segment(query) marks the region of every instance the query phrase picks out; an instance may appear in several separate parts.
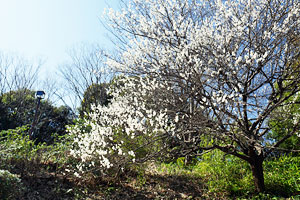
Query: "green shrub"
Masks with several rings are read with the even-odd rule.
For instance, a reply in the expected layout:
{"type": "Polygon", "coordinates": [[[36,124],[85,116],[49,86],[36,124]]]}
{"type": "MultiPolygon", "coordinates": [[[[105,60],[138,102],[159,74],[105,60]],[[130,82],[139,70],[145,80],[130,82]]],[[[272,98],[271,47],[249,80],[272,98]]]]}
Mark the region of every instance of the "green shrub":
{"type": "Polygon", "coordinates": [[[0,132],[0,167],[7,169],[11,169],[18,165],[17,169],[22,169],[21,173],[40,171],[42,166],[46,166],[47,165],[57,172],[61,169],[62,172],[66,166],[70,167],[74,159],[69,155],[69,151],[71,146],[73,142],[73,136],[68,134],[61,136],[57,135],[53,135],[54,141],[53,145],[47,145],[44,143],[40,143],[36,144],[35,141],[30,140],[28,134],[28,126],[19,127],[18,128],[0,132]]]}
{"type": "Polygon", "coordinates": [[[17,175],[13,174],[6,170],[0,170],[0,199],[18,199],[19,196],[20,198],[22,194],[24,190],[24,189],[20,180],[17,175]]]}
{"type": "Polygon", "coordinates": [[[266,161],[265,161],[264,165],[265,171],[265,182],[267,190],[272,193],[279,196],[288,197],[295,194],[300,191],[300,158],[299,156],[297,157],[289,155],[284,155],[277,158],[272,158],[266,161]]]}
{"type": "Polygon", "coordinates": [[[202,156],[201,161],[199,161],[193,170],[206,181],[209,192],[216,193],[222,192],[232,196],[238,195],[242,195],[248,194],[254,191],[251,171],[249,165],[245,162],[236,157],[229,155],[225,155],[222,151],[216,150],[202,156]]]}
{"type": "MultiPolygon", "coordinates": [[[[28,129],[27,125],[22,127],[19,127],[15,129],[12,129],[0,132],[0,159],[2,162],[2,164],[6,164],[8,166],[18,163],[26,170],[32,167],[32,163],[40,163],[43,158],[42,157],[43,152],[45,152],[46,146],[45,144],[35,144],[34,141],[30,140],[28,134],[28,129]]],[[[1,166],[4,167],[6,166],[1,166]]]]}
{"type": "Polygon", "coordinates": [[[264,165],[264,173],[266,189],[266,193],[262,194],[256,195],[254,190],[252,174],[250,167],[248,163],[236,157],[229,155],[225,155],[222,151],[216,150],[203,155],[195,165],[185,165],[184,158],[180,158],[175,162],[165,163],[161,163],[158,168],[160,173],[170,175],[183,175],[188,176],[191,178],[201,178],[206,185],[208,194],[212,196],[219,197],[223,196],[245,199],[277,199],[289,197],[295,199],[299,198],[297,191],[300,191],[300,172],[299,168],[300,164],[300,157],[297,157],[289,155],[283,155],[280,157],[275,157],[265,160],[264,165]]]}
{"type": "MultiPolygon", "coordinates": [[[[207,181],[207,185],[209,192],[216,193],[223,192],[221,193],[226,193],[231,196],[237,196],[249,198],[250,197],[257,198],[254,196],[254,189],[251,170],[248,163],[240,159],[230,155],[225,155],[224,153],[217,150],[203,156],[202,158],[193,169],[194,173],[195,173],[202,177],[207,181]]],[[[295,157],[288,155],[284,155],[277,158],[271,158],[264,161],[264,175],[266,188],[266,192],[270,194],[266,196],[279,197],[290,197],[297,194],[295,193],[300,190],[300,172],[299,167],[300,161],[300,157],[295,157]]]]}

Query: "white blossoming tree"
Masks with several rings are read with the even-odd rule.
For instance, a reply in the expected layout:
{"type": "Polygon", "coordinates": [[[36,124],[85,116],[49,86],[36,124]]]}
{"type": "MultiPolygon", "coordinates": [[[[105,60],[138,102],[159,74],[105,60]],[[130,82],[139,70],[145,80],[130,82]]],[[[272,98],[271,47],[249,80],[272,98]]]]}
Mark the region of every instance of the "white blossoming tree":
{"type": "MultiPolygon", "coordinates": [[[[113,100],[107,108],[101,107],[95,108],[90,120],[91,132],[87,134],[80,134],[77,141],[79,148],[73,152],[84,160],[94,157],[99,158],[101,166],[111,167],[113,164],[111,154],[117,153],[132,162],[136,162],[135,153],[137,146],[133,145],[126,149],[121,140],[116,140],[114,128],[120,127],[123,135],[132,138],[141,136],[149,139],[145,144],[167,137],[177,138],[183,144],[194,144],[191,151],[199,150],[218,149],[248,162],[251,166],[256,190],[260,192],[265,190],[262,164],[265,158],[283,142],[299,130],[299,116],[294,116],[294,128],[275,143],[266,142],[265,136],[269,133],[268,119],[271,113],[288,99],[299,94],[300,66],[290,67],[299,56],[293,42],[300,33],[300,1],[255,0],[223,1],[219,0],[132,0],[120,11],[106,10],[112,31],[119,41],[119,59],[110,59],[108,64],[118,70],[137,78],[124,78],[123,86],[112,90],[113,100]],[[203,146],[199,141],[203,135],[214,140],[210,146],[203,146]]],[[[292,105],[298,102],[290,101],[292,105]]]]}

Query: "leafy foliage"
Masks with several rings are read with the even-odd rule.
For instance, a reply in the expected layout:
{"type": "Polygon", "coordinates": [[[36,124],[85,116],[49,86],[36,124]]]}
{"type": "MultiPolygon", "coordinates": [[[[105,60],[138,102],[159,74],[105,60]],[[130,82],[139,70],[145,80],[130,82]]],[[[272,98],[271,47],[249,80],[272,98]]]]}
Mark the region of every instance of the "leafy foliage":
{"type": "Polygon", "coordinates": [[[23,162],[24,160],[24,168],[30,167],[29,161],[36,159],[39,159],[38,152],[38,150],[43,148],[45,146],[42,144],[35,145],[33,141],[29,139],[28,132],[28,126],[22,126],[24,127],[19,127],[15,129],[10,129],[5,131],[1,131],[0,134],[0,138],[1,144],[0,148],[1,158],[2,162],[9,163],[10,161],[23,162]]]}
{"type": "MultiPolygon", "coordinates": [[[[268,139],[272,139],[277,142],[281,140],[286,135],[294,131],[295,127],[295,123],[297,122],[297,116],[300,116],[300,94],[299,92],[292,97],[288,98],[284,103],[284,104],[272,112],[270,116],[269,125],[272,131],[267,135],[268,139]]],[[[300,131],[297,130],[296,134],[292,136],[285,141],[281,143],[279,147],[288,150],[300,150],[300,131]]],[[[291,66],[291,70],[299,71],[298,66],[300,63],[300,58],[291,66]]],[[[290,90],[281,95],[287,96],[290,94],[290,90]]],[[[286,85],[289,81],[288,80],[282,83],[286,85]]],[[[280,87],[277,83],[276,88],[280,87]]],[[[298,83],[298,87],[300,86],[298,83]]]]}
{"type": "Polygon", "coordinates": [[[54,166],[57,171],[64,171],[64,170],[68,164],[73,162],[72,157],[69,156],[68,153],[71,147],[73,140],[73,135],[54,136],[54,143],[51,145],[47,145],[44,143],[40,143],[36,144],[34,141],[29,139],[28,132],[28,126],[23,126],[15,129],[11,129],[4,131],[0,131],[0,160],[1,162],[0,167],[11,169],[15,167],[21,168],[24,173],[30,172],[34,172],[39,169],[42,165],[46,163],[50,163],[54,166]]]}
{"type": "Polygon", "coordinates": [[[0,114],[3,115],[3,114],[8,116],[7,117],[8,123],[6,123],[2,130],[13,129],[17,127],[19,127],[23,125],[31,124],[33,120],[36,103],[34,96],[35,95],[34,91],[31,91],[27,89],[21,89],[16,91],[12,91],[5,93],[0,97],[3,108],[6,112],[0,114]]]}
{"type": "Polygon", "coordinates": [[[185,175],[191,177],[191,178],[200,177],[202,181],[206,183],[207,193],[218,198],[224,198],[229,197],[237,199],[260,199],[281,198],[294,196],[296,197],[299,190],[300,178],[299,168],[300,158],[289,155],[283,155],[279,157],[273,157],[266,160],[264,164],[266,187],[266,194],[255,195],[255,189],[251,183],[252,179],[251,170],[248,163],[231,155],[227,155],[217,149],[198,158],[197,164],[187,165],[184,164],[184,158],[180,158],[175,162],[160,164],[158,168],[161,173],[170,175],[185,175]]]}
{"type": "MultiPolygon", "coordinates": [[[[270,123],[270,127],[272,128],[272,132],[268,135],[268,138],[274,141],[278,141],[280,140],[286,135],[292,131],[293,131],[294,127],[294,122],[293,124],[294,119],[290,118],[291,117],[285,115],[281,110],[278,114],[276,114],[276,112],[273,113],[273,115],[277,115],[271,119],[269,123],[270,123]]],[[[285,150],[285,151],[292,150],[300,150],[300,139],[297,135],[293,135],[284,142],[279,147],[285,150]]],[[[284,111],[286,112],[299,113],[299,105],[295,106],[294,106],[288,110],[284,111]]]]}
{"type": "Polygon", "coordinates": [[[265,175],[266,179],[266,185],[272,193],[281,196],[287,197],[291,195],[296,194],[300,191],[300,172],[299,168],[300,158],[298,155],[297,157],[289,155],[285,155],[279,157],[271,158],[266,162],[265,163],[265,167],[266,171],[265,175]]]}
{"type": "Polygon", "coordinates": [[[0,117],[0,130],[2,130],[6,128],[7,126],[8,123],[9,125],[9,120],[8,116],[9,116],[8,112],[1,100],[0,101],[0,108],[1,112],[0,117]]]}
{"type": "MultiPolygon", "coordinates": [[[[196,166],[193,167],[193,170],[207,181],[209,191],[214,193],[223,192],[235,196],[245,196],[254,194],[254,188],[250,181],[252,181],[251,170],[247,163],[237,158],[230,155],[226,155],[219,151],[214,151],[203,156],[196,166]]],[[[267,192],[275,196],[289,197],[296,194],[299,189],[300,178],[299,167],[300,162],[299,157],[295,157],[288,155],[277,157],[268,158],[264,164],[266,187],[267,192]]]]}

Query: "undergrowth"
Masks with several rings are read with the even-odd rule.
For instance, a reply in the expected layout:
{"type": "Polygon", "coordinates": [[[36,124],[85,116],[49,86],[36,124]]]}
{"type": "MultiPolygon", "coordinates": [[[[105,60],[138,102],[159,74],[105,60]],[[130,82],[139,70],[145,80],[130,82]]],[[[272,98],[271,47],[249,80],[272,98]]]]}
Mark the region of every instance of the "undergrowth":
{"type": "MultiPolygon", "coordinates": [[[[65,169],[75,168],[79,161],[69,155],[69,150],[72,144],[72,136],[68,135],[62,136],[55,136],[55,141],[53,145],[47,145],[42,143],[36,144],[28,138],[28,127],[24,126],[13,130],[9,130],[0,132],[0,170],[7,170],[15,175],[8,177],[15,177],[16,183],[20,180],[22,186],[23,182],[31,187],[33,183],[28,184],[29,181],[38,180],[47,187],[42,189],[45,191],[49,190],[49,195],[56,196],[66,199],[96,199],[102,197],[111,197],[120,198],[125,195],[128,199],[137,197],[143,194],[143,198],[160,198],[169,199],[176,198],[180,199],[189,198],[199,199],[203,198],[208,199],[280,199],[284,198],[295,199],[300,199],[299,191],[300,179],[300,156],[283,155],[276,157],[270,157],[264,163],[265,182],[267,193],[257,195],[254,191],[251,171],[249,165],[245,162],[235,157],[228,155],[216,150],[197,158],[190,164],[186,165],[185,158],[179,158],[174,162],[154,164],[154,163],[137,166],[132,166],[130,174],[128,173],[117,179],[111,178],[107,181],[102,177],[108,177],[110,176],[93,172],[85,174],[81,177],[75,177],[71,170],[69,173],[65,169]]],[[[27,188],[22,191],[27,194],[34,191],[36,188],[27,188]]],[[[15,182],[10,181],[7,185],[15,186],[15,182]]]]}
{"type": "Polygon", "coordinates": [[[264,174],[266,189],[266,193],[257,195],[254,191],[251,169],[248,163],[236,157],[229,155],[225,155],[222,151],[215,150],[215,151],[205,154],[200,159],[200,156],[195,164],[189,165],[185,165],[184,158],[179,158],[174,162],[158,164],[158,172],[162,174],[184,175],[190,177],[191,179],[196,177],[201,178],[206,185],[208,196],[215,196],[215,198],[223,198],[228,197],[236,199],[240,198],[245,199],[251,198],[254,199],[278,199],[283,198],[300,199],[300,172],[299,168],[300,164],[300,156],[297,157],[289,155],[284,155],[267,159],[264,163],[264,174]]]}

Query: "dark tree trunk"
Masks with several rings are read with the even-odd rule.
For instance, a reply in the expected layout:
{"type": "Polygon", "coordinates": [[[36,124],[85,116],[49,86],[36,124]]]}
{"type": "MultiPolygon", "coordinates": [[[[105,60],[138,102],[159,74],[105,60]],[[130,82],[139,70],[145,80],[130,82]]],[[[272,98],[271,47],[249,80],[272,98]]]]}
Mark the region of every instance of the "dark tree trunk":
{"type": "Polygon", "coordinates": [[[257,156],[253,156],[250,162],[250,164],[252,172],[254,184],[256,192],[260,193],[265,191],[264,177],[263,170],[263,160],[264,160],[262,156],[256,155],[257,156]]]}

